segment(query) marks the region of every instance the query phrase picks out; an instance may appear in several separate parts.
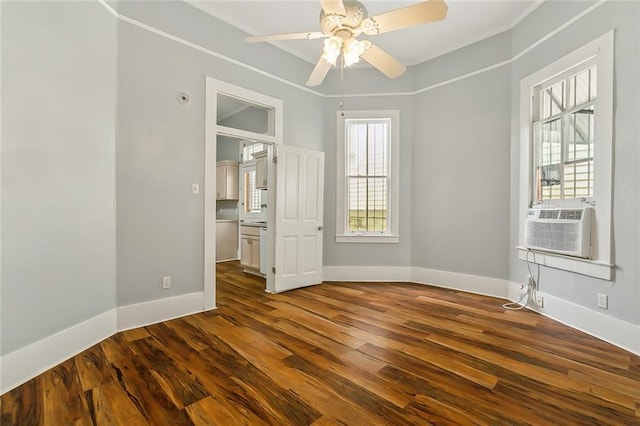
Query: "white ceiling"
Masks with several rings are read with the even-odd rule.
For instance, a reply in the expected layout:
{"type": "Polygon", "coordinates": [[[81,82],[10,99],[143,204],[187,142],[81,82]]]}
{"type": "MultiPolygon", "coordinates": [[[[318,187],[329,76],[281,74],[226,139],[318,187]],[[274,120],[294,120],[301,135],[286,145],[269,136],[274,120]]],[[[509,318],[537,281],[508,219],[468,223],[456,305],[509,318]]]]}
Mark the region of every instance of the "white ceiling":
{"type": "MultiPolygon", "coordinates": [[[[511,28],[541,4],[545,0],[445,0],[449,8],[447,18],[443,21],[396,31],[375,36],[360,36],[368,39],[408,67],[444,54],[511,28]]],[[[184,0],[196,7],[252,35],[297,32],[319,31],[320,3],[316,0],[184,0]]],[[[313,64],[316,63],[322,50],[322,40],[302,40],[280,41],[272,44],[313,64]]],[[[388,0],[360,0],[366,7],[370,16],[417,3],[420,1],[388,0]]]]}

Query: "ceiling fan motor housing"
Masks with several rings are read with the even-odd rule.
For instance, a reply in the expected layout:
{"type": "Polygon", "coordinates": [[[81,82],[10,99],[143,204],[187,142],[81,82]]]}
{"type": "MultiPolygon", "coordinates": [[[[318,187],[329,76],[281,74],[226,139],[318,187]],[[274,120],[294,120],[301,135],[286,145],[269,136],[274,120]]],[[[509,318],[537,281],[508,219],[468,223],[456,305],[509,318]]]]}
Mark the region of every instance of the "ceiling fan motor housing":
{"type": "Polygon", "coordinates": [[[326,34],[331,34],[338,29],[345,28],[352,31],[360,26],[363,20],[365,20],[368,16],[367,11],[364,5],[357,1],[345,1],[344,4],[346,16],[335,14],[326,14],[322,9],[320,15],[320,24],[322,31],[326,34]]]}

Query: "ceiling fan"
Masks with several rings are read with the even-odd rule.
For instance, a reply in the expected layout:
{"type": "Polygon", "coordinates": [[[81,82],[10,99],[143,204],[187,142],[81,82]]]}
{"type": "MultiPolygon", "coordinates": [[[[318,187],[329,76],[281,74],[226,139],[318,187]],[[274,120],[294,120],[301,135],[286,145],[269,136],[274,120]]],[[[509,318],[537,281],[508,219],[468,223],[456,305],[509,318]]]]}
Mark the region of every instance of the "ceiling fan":
{"type": "Polygon", "coordinates": [[[325,38],[323,53],[307,81],[306,86],[316,86],[321,84],[332,65],[336,67],[336,60],[340,57],[344,66],[350,66],[358,62],[361,58],[392,79],[403,74],[407,68],[390,55],[367,40],[360,40],[356,38],[362,34],[370,36],[418,25],[443,20],[446,16],[448,7],[443,0],[430,0],[370,17],[364,5],[357,1],[349,0],[319,0],[322,7],[320,15],[320,26],[322,31],[313,32],[278,34],[248,37],[246,41],[253,42],[284,40],[325,38]]]}

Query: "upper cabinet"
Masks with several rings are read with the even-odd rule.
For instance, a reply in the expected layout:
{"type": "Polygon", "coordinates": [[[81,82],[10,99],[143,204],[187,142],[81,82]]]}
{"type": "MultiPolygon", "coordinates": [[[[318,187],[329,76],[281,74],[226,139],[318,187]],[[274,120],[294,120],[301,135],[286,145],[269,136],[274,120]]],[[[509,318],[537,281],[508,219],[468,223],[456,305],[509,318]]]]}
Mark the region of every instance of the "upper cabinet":
{"type": "Polygon", "coordinates": [[[256,161],[256,172],[255,185],[256,189],[267,189],[268,180],[267,175],[267,156],[268,152],[265,148],[265,150],[251,154],[256,161]]]}
{"type": "Polygon", "coordinates": [[[239,175],[239,163],[235,161],[221,161],[216,164],[216,200],[239,200],[239,195],[238,183],[239,175]]]}

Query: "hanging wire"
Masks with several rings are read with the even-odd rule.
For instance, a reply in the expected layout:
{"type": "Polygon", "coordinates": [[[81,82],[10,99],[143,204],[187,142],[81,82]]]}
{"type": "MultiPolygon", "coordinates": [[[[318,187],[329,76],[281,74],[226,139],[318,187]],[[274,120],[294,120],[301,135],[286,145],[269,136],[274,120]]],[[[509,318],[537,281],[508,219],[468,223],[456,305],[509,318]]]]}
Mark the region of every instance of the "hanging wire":
{"type": "Polygon", "coordinates": [[[340,77],[341,95],[340,106],[341,116],[344,117],[344,58],[342,54],[340,56],[340,77]]]}

